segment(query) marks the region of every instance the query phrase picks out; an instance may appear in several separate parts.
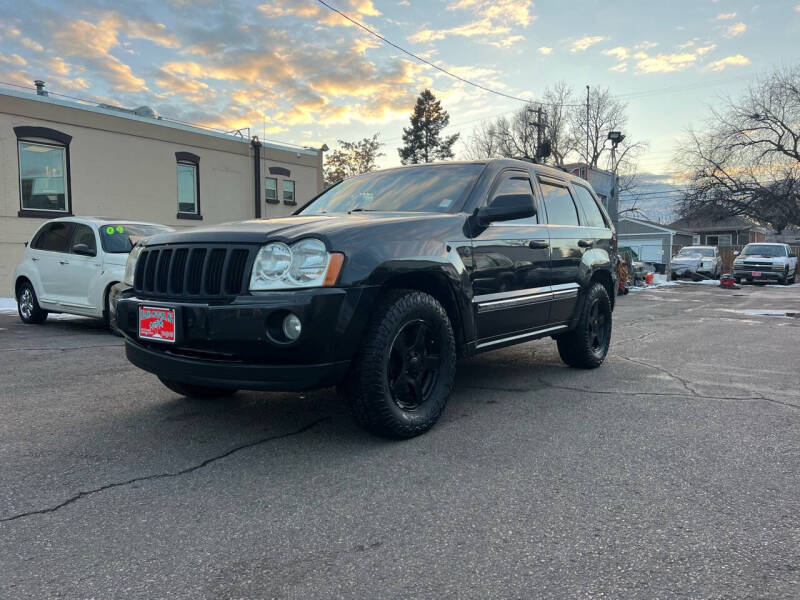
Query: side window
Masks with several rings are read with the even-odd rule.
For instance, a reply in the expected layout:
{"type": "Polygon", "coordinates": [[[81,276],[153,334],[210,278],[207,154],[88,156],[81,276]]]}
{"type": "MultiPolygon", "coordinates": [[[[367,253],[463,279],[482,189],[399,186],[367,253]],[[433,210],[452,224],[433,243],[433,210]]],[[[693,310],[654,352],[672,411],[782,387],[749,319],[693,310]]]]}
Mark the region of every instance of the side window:
{"type": "Polygon", "coordinates": [[[577,210],[571,194],[567,188],[563,186],[554,184],[540,180],[542,192],[543,200],[547,214],[548,223],[558,225],[578,226],[579,222],[577,210]]]}
{"type": "Polygon", "coordinates": [[[283,180],[283,202],[286,204],[292,205],[296,204],[295,197],[295,182],[292,180],[283,180]]]}
{"type": "Polygon", "coordinates": [[[277,192],[278,188],[277,183],[277,178],[267,177],[265,179],[265,199],[267,203],[275,204],[279,202],[277,192]]]}
{"type": "MultiPolygon", "coordinates": [[[[490,205],[494,204],[496,198],[500,196],[513,195],[532,195],[535,197],[531,182],[528,176],[522,173],[515,173],[512,175],[506,174],[494,193],[490,205]]],[[[538,224],[538,215],[527,218],[507,221],[503,224],[511,225],[538,224]]]]}
{"type": "Polygon", "coordinates": [[[96,252],[97,248],[96,239],[94,232],[89,226],[83,224],[75,223],[68,247],[70,252],[73,247],[78,244],[85,244],[90,249],[96,252]]]}
{"type": "Polygon", "coordinates": [[[37,235],[32,245],[33,248],[46,251],[61,252],[67,252],[68,244],[72,230],[73,223],[69,222],[54,222],[44,227],[41,232],[37,235]]]}
{"type": "Polygon", "coordinates": [[[577,184],[573,184],[573,188],[577,199],[583,210],[586,220],[585,225],[589,227],[597,227],[604,228],[607,226],[604,220],[601,212],[592,194],[586,187],[577,184]]]}

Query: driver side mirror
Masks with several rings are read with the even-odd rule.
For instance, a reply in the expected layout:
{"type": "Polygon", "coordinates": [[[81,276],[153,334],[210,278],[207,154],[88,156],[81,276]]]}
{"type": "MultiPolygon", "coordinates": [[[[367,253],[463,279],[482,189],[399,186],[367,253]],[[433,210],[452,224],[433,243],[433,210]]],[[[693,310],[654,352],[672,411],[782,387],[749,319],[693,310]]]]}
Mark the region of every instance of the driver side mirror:
{"type": "Polygon", "coordinates": [[[513,220],[531,217],[537,213],[535,200],[532,194],[510,194],[495,197],[490,205],[477,209],[475,216],[479,227],[486,227],[492,222],[513,220]]]}
{"type": "Polygon", "coordinates": [[[76,244],[72,247],[72,253],[79,255],[92,257],[96,256],[96,250],[90,248],[86,243],[80,243],[76,244]]]}
{"type": "Polygon", "coordinates": [[[734,250],[733,253],[734,256],[739,256],[740,252],[738,250],[734,250]]]}
{"type": "Polygon", "coordinates": [[[790,253],[789,256],[791,258],[797,258],[797,254],[795,253],[790,253]]]}

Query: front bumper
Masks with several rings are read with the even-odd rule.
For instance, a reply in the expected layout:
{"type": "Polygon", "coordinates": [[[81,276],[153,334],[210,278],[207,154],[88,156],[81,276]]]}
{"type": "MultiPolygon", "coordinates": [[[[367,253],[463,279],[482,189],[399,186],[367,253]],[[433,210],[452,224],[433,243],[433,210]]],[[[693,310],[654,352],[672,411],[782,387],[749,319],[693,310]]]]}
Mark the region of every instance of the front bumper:
{"type": "Polygon", "coordinates": [[[769,267],[751,268],[734,267],[733,273],[733,277],[753,281],[781,280],[788,274],[784,266],[780,270],[773,270],[769,267]],[[759,275],[753,275],[754,272],[759,273],[759,275]]]}
{"type": "Polygon", "coordinates": [[[355,288],[321,288],[310,290],[272,292],[238,297],[227,303],[207,303],[160,299],[154,300],[123,294],[115,302],[116,326],[126,339],[126,353],[132,364],[161,377],[206,386],[266,390],[304,390],[330,386],[342,380],[354,355],[369,314],[368,307],[377,290],[367,287],[355,288]],[[138,333],[138,311],[140,306],[175,308],[176,338],[174,344],[140,339],[138,333]],[[289,311],[300,317],[303,328],[299,338],[292,342],[279,339],[275,327],[289,311]]]}
{"type": "Polygon", "coordinates": [[[698,276],[711,278],[713,274],[712,270],[703,267],[688,265],[682,265],[678,264],[676,265],[670,264],[670,271],[673,277],[679,278],[684,277],[695,278],[698,276]]]}

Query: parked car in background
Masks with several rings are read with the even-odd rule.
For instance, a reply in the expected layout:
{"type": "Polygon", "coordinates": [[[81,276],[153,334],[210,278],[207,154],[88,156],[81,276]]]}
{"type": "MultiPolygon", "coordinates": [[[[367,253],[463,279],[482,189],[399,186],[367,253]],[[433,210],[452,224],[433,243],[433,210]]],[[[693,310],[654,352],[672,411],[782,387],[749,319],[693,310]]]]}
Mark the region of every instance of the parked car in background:
{"type": "Polygon", "coordinates": [[[672,279],[687,277],[694,279],[718,279],[722,273],[722,261],[717,246],[685,246],[676,255],[672,257],[669,265],[672,279]]]}
{"type": "Polygon", "coordinates": [[[791,284],[795,282],[797,273],[797,255],[792,252],[789,244],[777,243],[752,243],[745,246],[740,253],[735,253],[736,257],[733,264],[733,274],[736,283],[775,280],[783,284],[791,284]]]}
{"type": "Polygon", "coordinates": [[[155,236],[138,245],[130,255],[126,279],[115,302],[117,328],[125,335],[127,356],[133,364],[157,375],[166,386],[180,395],[222,397],[241,389],[300,390],[337,385],[357,421],[371,432],[393,438],[408,438],[426,432],[438,420],[453,387],[456,359],[552,335],[562,360],[571,367],[592,368],[602,365],[609,347],[616,282],[615,236],[611,220],[587,182],[558,170],[511,159],[409,166],[361,175],[334,185],[290,217],[249,221],[155,236]]]}
{"type": "Polygon", "coordinates": [[[136,241],[154,234],[174,231],[170,227],[149,223],[90,217],[65,217],[48,221],[39,227],[27,245],[22,261],[15,270],[14,283],[19,315],[23,322],[38,324],[46,320],[48,313],[68,313],[108,320],[108,295],[112,285],[123,280],[128,254],[136,241]]]}

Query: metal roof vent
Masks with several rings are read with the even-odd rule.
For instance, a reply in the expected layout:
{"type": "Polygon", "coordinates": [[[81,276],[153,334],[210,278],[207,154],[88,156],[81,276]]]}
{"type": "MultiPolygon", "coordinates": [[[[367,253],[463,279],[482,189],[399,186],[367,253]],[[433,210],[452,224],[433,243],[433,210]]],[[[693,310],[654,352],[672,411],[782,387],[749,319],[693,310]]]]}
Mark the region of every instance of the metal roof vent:
{"type": "Polygon", "coordinates": [[[157,118],[157,115],[154,109],[148,106],[141,106],[133,109],[133,113],[137,115],[137,116],[153,118],[157,118]]]}
{"type": "Polygon", "coordinates": [[[42,80],[35,80],[34,83],[36,87],[36,91],[37,95],[44,96],[49,96],[48,92],[44,89],[46,83],[42,80]]]}

